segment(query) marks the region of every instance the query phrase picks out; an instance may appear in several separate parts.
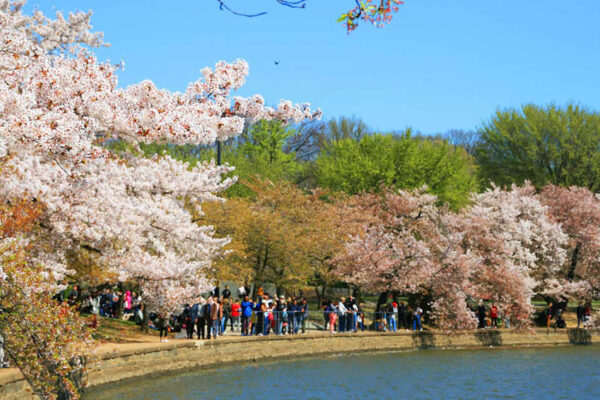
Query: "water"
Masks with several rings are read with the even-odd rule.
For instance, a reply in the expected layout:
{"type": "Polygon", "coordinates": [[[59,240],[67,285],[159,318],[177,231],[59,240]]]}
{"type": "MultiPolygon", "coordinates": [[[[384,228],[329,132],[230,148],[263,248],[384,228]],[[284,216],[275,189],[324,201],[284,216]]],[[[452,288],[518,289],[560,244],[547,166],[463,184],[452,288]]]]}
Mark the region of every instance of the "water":
{"type": "Polygon", "coordinates": [[[387,399],[395,398],[424,399],[600,399],[600,346],[583,346],[533,349],[431,350],[399,353],[346,355],[288,361],[239,365],[149,379],[141,379],[95,390],[85,396],[85,400],[146,400],[243,399],[247,400],[298,399],[387,399]]]}

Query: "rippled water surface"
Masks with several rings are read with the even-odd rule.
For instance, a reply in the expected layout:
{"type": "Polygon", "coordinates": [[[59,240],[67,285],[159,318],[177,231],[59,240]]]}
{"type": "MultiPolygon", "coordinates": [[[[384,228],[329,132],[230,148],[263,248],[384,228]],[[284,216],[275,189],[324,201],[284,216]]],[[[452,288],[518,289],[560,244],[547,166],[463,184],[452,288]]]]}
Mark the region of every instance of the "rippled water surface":
{"type": "Polygon", "coordinates": [[[347,355],[267,363],[245,364],[149,379],[143,379],[94,390],[86,396],[85,400],[125,399],[129,400],[214,399],[258,399],[262,400],[281,399],[474,399],[492,398],[513,399],[600,399],[600,346],[531,349],[449,350],[428,350],[399,353],[347,355]]]}

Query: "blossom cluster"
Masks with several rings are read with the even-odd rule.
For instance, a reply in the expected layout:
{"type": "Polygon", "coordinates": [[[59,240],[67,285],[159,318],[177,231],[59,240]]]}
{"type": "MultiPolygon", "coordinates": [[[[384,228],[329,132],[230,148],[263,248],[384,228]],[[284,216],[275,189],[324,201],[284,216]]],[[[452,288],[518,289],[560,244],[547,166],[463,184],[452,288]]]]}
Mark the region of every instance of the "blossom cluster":
{"type": "Polygon", "coordinates": [[[118,86],[118,66],[99,61],[90,48],[104,45],[102,33],[91,32],[90,13],[72,13],[66,18],[60,13],[52,20],[39,11],[27,16],[23,11],[24,1],[0,0],[0,201],[8,202],[15,198],[24,198],[44,204],[44,211],[39,220],[39,229],[31,231],[29,255],[30,262],[45,264],[48,281],[58,280],[66,273],[65,252],[84,248],[97,254],[101,262],[123,281],[134,281],[140,284],[151,304],[169,309],[210,286],[203,272],[228,240],[213,238],[213,227],[198,225],[191,216],[200,215],[202,202],[219,200],[217,194],[234,183],[234,179],[222,179],[222,175],[232,169],[207,162],[193,167],[164,155],[152,159],[119,156],[110,152],[102,143],[118,140],[134,144],[156,142],[160,143],[208,145],[241,134],[246,120],[272,119],[287,123],[320,116],[320,111],[312,111],[308,104],[295,105],[283,99],[277,107],[268,107],[260,95],[247,98],[233,97],[233,92],[244,84],[249,72],[248,64],[241,59],[231,63],[220,61],[214,67],[201,69],[201,78],[189,85],[184,93],[158,89],[153,82],[147,80],[123,89],[118,86]]]}
{"type": "Polygon", "coordinates": [[[539,193],[530,183],[505,190],[494,186],[482,193],[473,195],[470,206],[456,213],[443,206],[423,188],[412,191],[386,191],[381,195],[363,195],[358,198],[359,205],[370,218],[366,219],[361,232],[350,240],[344,252],[335,259],[338,275],[363,288],[423,295],[430,300],[431,316],[443,329],[462,329],[475,327],[475,320],[468,306],[469,301],[490,300],[507,313],[517,326],[526,326],[533,311],[531,300],[535,293],[565,299],[589,295],[600,291],[598,283],[600,251],[600,199],[585,188],[560,188],[549,184],[539,193]]]}
{"type": "Polygon", "coordinates": [[[393,14],[399,11],[399,6],[405,3],[399,0],[365,0],[363,1],[357,2],[357,6],[341,16],[338,21],[342,21],[345,23],[348,34],[358,27],[358,21],[363,20],[372,24],[378,27],[383,27],[391,21],[393,17],[393,14]]]}

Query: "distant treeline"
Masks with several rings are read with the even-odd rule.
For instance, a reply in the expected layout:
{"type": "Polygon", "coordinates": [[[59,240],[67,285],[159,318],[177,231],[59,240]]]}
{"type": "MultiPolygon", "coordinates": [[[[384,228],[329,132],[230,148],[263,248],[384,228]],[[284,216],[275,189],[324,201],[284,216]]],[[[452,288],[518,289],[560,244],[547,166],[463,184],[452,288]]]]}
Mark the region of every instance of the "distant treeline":
{"type": "MultiPolygon", "coordinates": [[[[228,197],[244,197],[253,194],[244,184],[247,179],[258,177],[274,181],[284,180],[306,189],[319,187],[352,194],[376,191],[383,187],[409,189],[427,185],[430,192],[455,209],[467,205],[471,192],[484,190],[493,183],[502,187],[531,181],[536,188],[551,183],[561,186],[583,186],[597,193],[600,183],[600,117],[598,113],[581,106],[570,104],[563,107],[527,105],[517,109],[499,110],[476,131],[453,130],[432,136],[420,134],[410,129],[392,132],[376,132],[357,117],[343,117],[326,121],[311,121],[296,126],[286,127],[277,122],[260,122],[248,125],[242,135],[222,144],[222,162],[236,167],[232,175],[239,176],[241,182],[225,192],[228,197]]],[[[149,144],[141,148],[148,155],[166,153],[191,164],[216,158],[216,147],[176,146],[165,144],[149,144]]],[[[126,146],[122,143],[111,143],[113,147],[126,146]]]]}

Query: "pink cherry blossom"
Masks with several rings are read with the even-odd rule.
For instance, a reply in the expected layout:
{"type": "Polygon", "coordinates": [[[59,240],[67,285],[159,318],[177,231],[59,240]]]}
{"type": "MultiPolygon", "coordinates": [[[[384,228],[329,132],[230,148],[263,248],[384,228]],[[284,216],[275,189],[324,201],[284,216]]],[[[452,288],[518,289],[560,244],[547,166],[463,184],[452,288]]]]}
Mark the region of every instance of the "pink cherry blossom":
{"type": "Polygon", "coordinates": [[[307,104],[296,105],[284,100],[275,108],[268,107],[260,95],[248,98],[232,97],[234,91],[243,85],[249,72],[248,64],[241,59],[231,63],[220,61],[212,68],[201,69],[201,78],[190,84],[184,92],[173,92],[159,88],[150,80],[123,88],[118,87],[118,66],[99,61],[90,48],[104,45],[102,34],[91,32],[90,13],[57,14],[56,19],[49,19],[37,10],[32,16],[22,13],[23,1],[0,0],[0,195],[5,202],[15,197],[33,198],[44,204],[45,211],[39,227],[28,240],[31,245],[30,262],[43,263],[48,271],[48,282],[56,282],[66,273],[64,254],[71,249],[83,247],[98,254],[99,260],[122,280],[138,282],[144,291],[144,299],[154,307],[170,310],[210,287],[205,272],[228,239],[214,239],[212,227],[198,225],[191,217],[200,213],[203,201],[220,201],[218,194],[236,181],[221,176],[233,168],[203,162],[193,168],[166,155],[149,159],[133,157],[120,158],[100,145],[102,141],[121,140],[135,144],[142,142],[207,145],[241,134],[246,120],[272,119],[287,123],[320,116],[320,111],[312,111],[307,104]]]}

